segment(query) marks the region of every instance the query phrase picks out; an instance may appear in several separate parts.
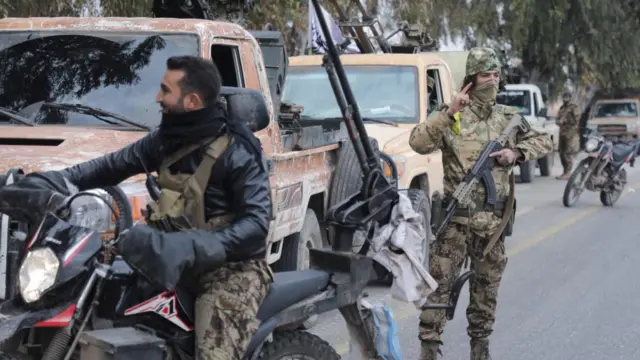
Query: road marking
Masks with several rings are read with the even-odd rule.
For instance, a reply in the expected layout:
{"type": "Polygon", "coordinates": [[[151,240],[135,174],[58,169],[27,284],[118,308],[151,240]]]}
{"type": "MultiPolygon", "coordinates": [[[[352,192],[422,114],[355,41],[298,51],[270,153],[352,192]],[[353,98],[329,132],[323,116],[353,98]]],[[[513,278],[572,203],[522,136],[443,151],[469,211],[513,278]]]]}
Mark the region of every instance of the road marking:
{"type": "MultiPolygon", "coordinates": [[[[525,251],[539,244],[555,235],[580,220],[601,210],[604,206],[594,205],[576,214],[545,230],[538,233],[514,247],[507,250],[507,257],[516,255],[525,251]]],[[[407,303],[399,303],[396,309],[392,309],[395,321],[399,322],[415,316],[417,318],[420,312],[413,304],[407,303]]],[[[342,358],[349,354],[349,342],[344,342],[334,346],[335,350],[342,358]]],[[[640,188],[640,183],[636,183],[621,194],[621,198],[629,193],[635,192],[635,188],[640,188]]],[[[523,209],[523,214],[531,211],[535,208],[533,207],[523,209]]],[[[382,300],[391,300],[390,295],[386,295],[382,300]]]]}

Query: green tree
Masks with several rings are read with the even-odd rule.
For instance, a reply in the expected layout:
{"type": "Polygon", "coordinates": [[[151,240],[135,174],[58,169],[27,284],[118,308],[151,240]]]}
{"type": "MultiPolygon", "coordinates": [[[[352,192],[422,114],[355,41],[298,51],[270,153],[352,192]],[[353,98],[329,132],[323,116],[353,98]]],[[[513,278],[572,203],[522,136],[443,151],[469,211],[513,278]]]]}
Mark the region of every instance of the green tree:
{"type": "Polygon", "coordinates": [[[431,0],[430,10],[424,13],[424,19],[431,33],[438,36],[457,37],[464,39],[466,48],[482,45],[492,46],[502,52],[505,60],[516,58],[522,59],[522,69],[529,82],[549,82],[556,85],[552,88],[554,93],[561,92],[566,79],[579,84],[593,83],[602,87],[621,88],[640,85],[640,43],[636,40],[640,34],[639,18],[640,6],[637,2],[625,0],[469,0],[462,2],[452,2],[444,0],[431,0]]]}

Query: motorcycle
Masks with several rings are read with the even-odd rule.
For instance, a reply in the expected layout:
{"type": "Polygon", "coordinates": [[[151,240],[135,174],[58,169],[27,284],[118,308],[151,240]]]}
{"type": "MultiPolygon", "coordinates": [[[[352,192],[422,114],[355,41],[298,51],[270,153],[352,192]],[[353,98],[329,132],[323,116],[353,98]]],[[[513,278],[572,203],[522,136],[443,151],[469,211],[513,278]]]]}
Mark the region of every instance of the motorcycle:
{"type": "Polygon", "coordinates": [[[605,206],[613,206],[622,193],[627,182],[627,176],[625,164],[634,167],[636,154],[640,148],[640,142],[636,139],[625,141],[611,141],[592,130],[588,131],[583,135],[586,139],[584,147],[587,157],[578,163],[577,167],[573,171],[565,187],[563,198],[564,207],[573,207],[584,190],[599,191],[601,203],[605,206]]]}

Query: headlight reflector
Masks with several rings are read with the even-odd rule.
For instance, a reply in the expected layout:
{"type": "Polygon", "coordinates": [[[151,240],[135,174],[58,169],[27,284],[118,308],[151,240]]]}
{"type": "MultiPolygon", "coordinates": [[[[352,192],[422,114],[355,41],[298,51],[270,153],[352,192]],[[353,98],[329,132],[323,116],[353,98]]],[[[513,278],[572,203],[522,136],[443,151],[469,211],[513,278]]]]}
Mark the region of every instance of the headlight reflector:
{"type": "Polygon", "coordinates": [[[25,302],[30,303],[39,300],[43,293],[53,286],[55,282],[60,265],[58,258],[50,248],[39,248],[28,252],[23,263],[19,271],[19,287],[21,295],[25,302]]]}
{"type": "MultiPolygon", "coordinates": [[[[83,196],[74,199],[71,205],[71,216],[69,220],[70,224],[87,228],[102,232],[109,230],[112,224],[111,219],[111,212],[107,205],[104,202],[97,198],[92,196],[83,196]]],[[[94,189],[86,192],[95,193],[108,201],[112,201],[112,198],[103,190],[94,189]]]]}
{"type": "Polygon", "coordinates": [[[598,148],[599,142],[597,139],[591,138],[587,140],[587,141],[585,144],[585,151],[588,152],[592,152],[596,150],[598,148]]]}

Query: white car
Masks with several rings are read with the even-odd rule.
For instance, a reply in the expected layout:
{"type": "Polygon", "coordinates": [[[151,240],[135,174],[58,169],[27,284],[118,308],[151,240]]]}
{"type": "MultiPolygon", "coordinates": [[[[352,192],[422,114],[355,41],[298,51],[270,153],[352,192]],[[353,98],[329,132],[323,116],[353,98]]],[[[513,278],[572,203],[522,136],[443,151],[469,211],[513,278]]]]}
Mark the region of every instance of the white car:
{"type": "Polygon", "coordinates": [[[554,120],[547,118],[547,109],[543,100],[541,90],[537,85],[531,84],[507,84],[504,91],[498,94],[497,101],[499,103],[517,108],[522,116],[529,122],[532,127],[541,132],[550,134],[554,145],[554,151],[537,161],[532,161],[520,166],[521,180],[526,183],[533,181],[535,168],[540,168],[540,176],[550,176],[555,156],[555,152],[558,148],[559,134],[559,129],[554,120]]]}

